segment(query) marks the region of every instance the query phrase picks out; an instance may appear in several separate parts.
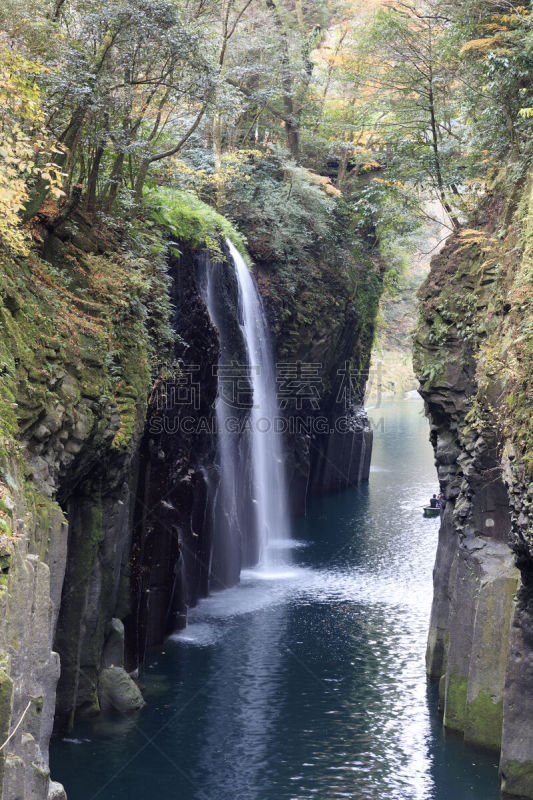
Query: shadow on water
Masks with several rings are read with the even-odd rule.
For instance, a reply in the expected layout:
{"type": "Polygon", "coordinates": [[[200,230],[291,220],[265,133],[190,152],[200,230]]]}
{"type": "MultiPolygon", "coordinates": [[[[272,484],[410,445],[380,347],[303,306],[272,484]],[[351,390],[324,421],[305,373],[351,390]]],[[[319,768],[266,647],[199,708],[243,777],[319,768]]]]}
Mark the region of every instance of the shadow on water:
{"type": "Polygon", "coordinates": [[[269,574],[246,571],[239,586],[204,600],[191,612],[189,628],[168,640],[162,651],[151,655],[142,677],[148,706],[139,714],[126,720],[102,719],[78,724],[70,741],[55,741],[52,754],[53,777],[65,783],[71,800],[170,798],[182,800],[324,800],[497,800],[499,793],[494,757],[465,748],[458,739],[443,736],[433,686],[428,689],[424,671],[424,655],[432,590],[431,577],[439,520],[422,520],[421,507],[435,489],[435,470],[420,402],[406,401],[371,412],[377,419],[371,484],[314,502],[307,518],[296,521],[290,569],[269,574]]]}

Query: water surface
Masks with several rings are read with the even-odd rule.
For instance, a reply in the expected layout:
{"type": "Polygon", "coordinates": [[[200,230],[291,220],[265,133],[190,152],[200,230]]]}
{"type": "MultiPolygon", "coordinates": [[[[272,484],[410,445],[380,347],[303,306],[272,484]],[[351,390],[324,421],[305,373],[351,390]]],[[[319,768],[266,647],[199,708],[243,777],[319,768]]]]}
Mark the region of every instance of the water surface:
{"type": "Polygon", "coordinates": [[[432,589],[431,580],[439,520],[423,520],[421,507],[436,489],[433,456],[427,440],[428,429],[418,400],[410,400],[371,411],[376,434],[371,484],[314,502],[307,519],[297,521],[290,566],[270,573],[245,572],[239,587],[211,596],[190,613],[190,626],[149,658],[142,679],[148,706],[133,718],[98,720],[77,725],[70,741],[55,742],[52,751],[52,775],[66,784],[69,800],[147,800],[313,800],[498,800],[496,758],[464,747],[460,739],[443,735],[433,687],[426,686],[424,656],[432,589]]]}

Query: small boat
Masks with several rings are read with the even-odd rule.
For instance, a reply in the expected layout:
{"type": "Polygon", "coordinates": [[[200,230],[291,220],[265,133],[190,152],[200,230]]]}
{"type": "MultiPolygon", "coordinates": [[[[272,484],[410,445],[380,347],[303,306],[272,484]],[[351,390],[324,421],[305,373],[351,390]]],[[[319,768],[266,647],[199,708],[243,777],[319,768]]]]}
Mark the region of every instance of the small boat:
{"type": "Polygon", "coordinates": [[[428,507],[424,507],[423,510],[423,516],[426,518],[434,518],[440,516],[440,511],[441,511],[440,507],[438,507],[434,508],[430,506],[428,507]]]}

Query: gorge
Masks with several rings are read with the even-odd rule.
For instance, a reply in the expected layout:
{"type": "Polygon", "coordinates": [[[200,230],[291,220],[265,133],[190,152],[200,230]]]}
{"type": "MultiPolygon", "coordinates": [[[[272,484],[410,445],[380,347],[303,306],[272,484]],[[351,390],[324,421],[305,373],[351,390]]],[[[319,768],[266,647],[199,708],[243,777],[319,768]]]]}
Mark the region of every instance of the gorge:
{"type": "Polygon", "coordinates": [[[527,800],[533,798],[533,378],[532,227],[533,9],[529,0],[215,0],[3,0],[0,11],[0,800],[93,800],[97,797],[178,796],[184,800],[327,800],[334,797],[389,800],[527,800]],[[440,490],[440,519],[424,519],[423,507],[440,490]]]}

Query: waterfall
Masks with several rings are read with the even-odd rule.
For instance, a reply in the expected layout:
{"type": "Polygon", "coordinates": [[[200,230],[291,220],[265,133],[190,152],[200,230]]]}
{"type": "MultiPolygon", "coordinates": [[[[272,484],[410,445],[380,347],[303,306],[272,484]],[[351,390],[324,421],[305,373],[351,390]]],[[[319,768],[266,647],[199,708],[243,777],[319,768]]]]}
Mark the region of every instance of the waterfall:
{"type": "Polygon", "coordinates": [[[234,263],[239,287],[239,298],[242,315],[242,329],[247,353],[252,391],[252,405],[250,417],[252,484],[256,528],[260,549],[260,560],[266,567],[275,566],[285,559],[284,546],[288,544],[290,535],[282,437],[276,426],[279,416],[276,389],[276,373],[269,333],[260,296],[246,263],[234,245],[228,239],[227,244],[234,263]]]}
{"type": "Polygon", "coordinates": [[[227,241],[230,258],[228,263],[216,262],[207,257],[202,262],[200,288],[211,319],[219,333],[220,353],[218,367],[218,396],[216,401],[218,482],[212,502],[213,532],[212,587],[223,588],[237,583],[241,567],[259,567],[267,573],[286,563],[289,554],[290,534],[282,436],[275,426],[279,416],[276,394],[276,375],[272,346],[261,298],[245,261],[231,242],[227,241]],[[228,385],[232,382],[246,398],[245,407],[235,407],[228,399],[228,385]]]}

